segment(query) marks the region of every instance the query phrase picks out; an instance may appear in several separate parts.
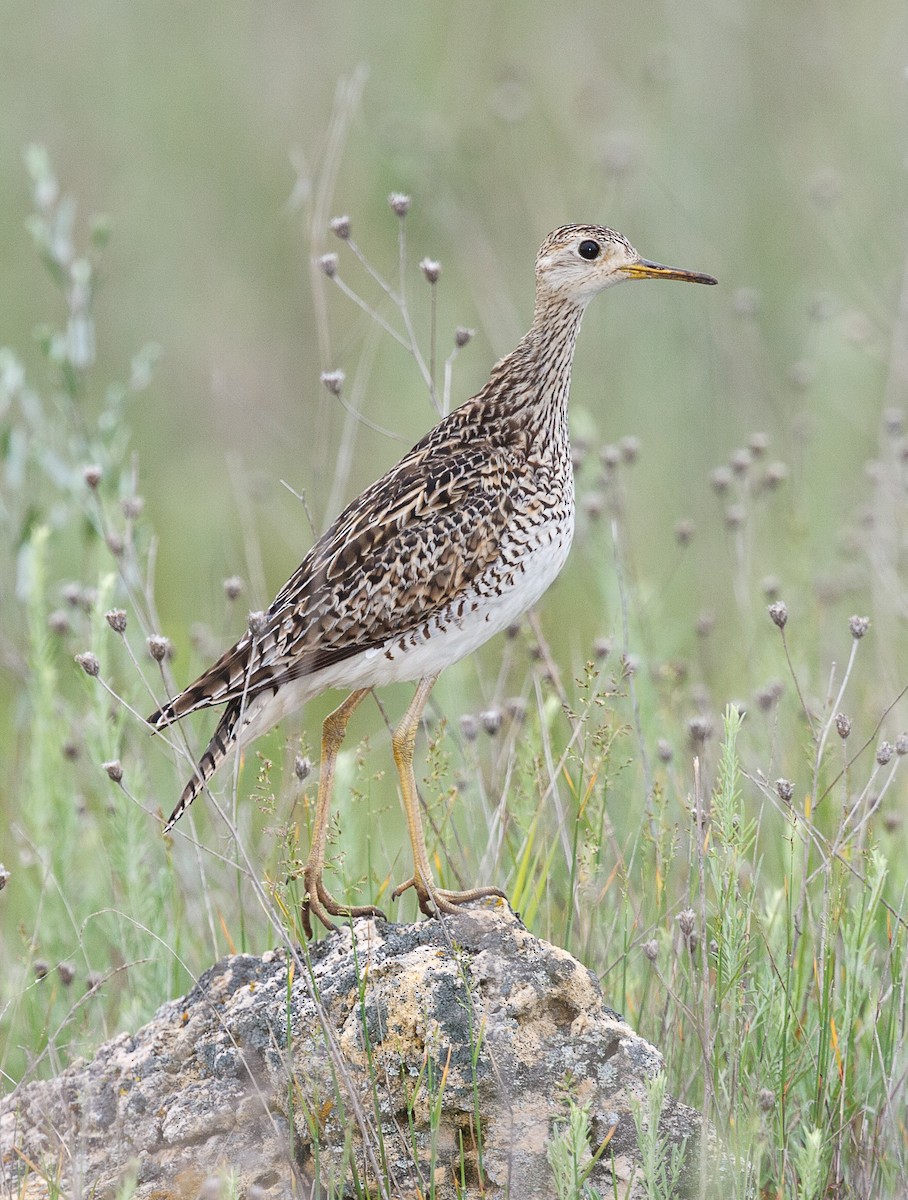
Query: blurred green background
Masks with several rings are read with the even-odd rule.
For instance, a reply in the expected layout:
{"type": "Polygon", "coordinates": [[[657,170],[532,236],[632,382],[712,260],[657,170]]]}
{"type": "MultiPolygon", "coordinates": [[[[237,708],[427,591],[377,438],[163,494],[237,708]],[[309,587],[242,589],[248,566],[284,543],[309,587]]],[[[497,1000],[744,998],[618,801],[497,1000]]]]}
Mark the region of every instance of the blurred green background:
{"type": "MultiPolygon", "coordinates": [[[[534,5],[506,2],[175,3],[3,0],[0,44],[0,340],[24,360],[33,388],[53,396],[55,378],[32,335],[36,325],[66,321],[61,296],[41,270],[25,223],[32,201],[22,153],[31,142],[46,145],[64,191],[78,199],[76,239],[84,245],[93,214],[107,214],[111,228],[94,305],[98,360],[80,403],[90,427],[108,380],[129,377],[131,356],[150,341],[161,349],[151,384],[130,401],[126,416],[147,526],[158,537],[154,587],[161,632],[174,640],[173,678],[182,686],[244,627],[247,610],[266,606],[313,540],[302,506],[281,481],[305,495],[317,530],[435,420],[413,361],[312,266],[319,253],[337,251],[343,277],[377,305],[381,295],[326,227],[328,217],[349,212],[356,241],[381,272],[395,276],[398,232],[387,194],[408,193],[409,297],[420,344],[429,344],[429,291],[415,264],[425,255],[439,260],[439,358],[447,355],[457,325],[476,330],[454,366],[454,404],[474,392],[531,321],[534,252],[550,228],[569,221],[597,221],[619,228],[646,257],[717,275],[719,289],[642,285],[609,292],[587,314],[575,365],[572,422],[580,458],[578,543],[563,576],[541,607],[542,626],[564,678],[577,676],[601,637],[641,658],[639,693],[649,748],[666,736],[681,750],[686,719],[737,698],[753,709],[757,690],[787,668],[765,604],[779,590],[792,605],[792,651],[805,694],[822,705],[831,661],[848,657],[847,615],[867,611],[875,626],[854,678],[867,697],[865,734],[904,683],[904,461],[899,420],[880,416],[904,404],[908,375],[908,295],[905,291],[908,16],[903,0],[868,5],[765,2],[534,5]],[[397,433],[397,441],[353,422],[320,382],[321,371],[342,368],[366,419],[397,433]],[[608,516],[617,514],[632,617],[625,647],[608,516]],[[603,477],[599,451],[628,437],[640,439],[638,460],[603,477]],[[762,433],[769,445],[728,482],[710,476],[762,433]],[[222,582],[235,574],[247,581],[243,597],[230,606],[222,582]],[[693,521],[691,545],[679,546],[676,523],[693,521]]],[[[13,857],[30,720],[13,529],[3,564],[2,712],[16,732],[0,803],[0,856],[13,857]]],[[[454,719],[526,689],[525,676],[499,674],[503,639],[441,680],[439,704],[454,719]]],[[[143,754],[160,773],[141,799],[169,812],[184,773],[133,723],[123,758],[128,779],[143,754]]],[[[58,538],[49,572],[49,605],[86,566],[84,546],[58,538]]],[[[81,697],[71,654],[86,647],[86,623],[59,650],[61,686],[81,697]]],[[[90,808],[110,792],[94,761],[78,768],[90,808]]],[[[385,877],[401,831],[389,818],[375,871],[385,877]]],[[[758,754],[768,779],[779,766],[774,735],[758,754]]],[[[614,819],[634,823],[634,794],[614,819]]],[[[326,699],[307,717],[311,743],[326,699]]],[[[387,700],[393,717],[406,703],[402,689],[387,700]]],[[[794,720],[788,744],[809,740],[794,720]]]]}
{"type": "MultiPolygon", "coordinates": [[[[456,368],[455,404],[482,383],[492,360],[509,349],[531,318],[533,253],[548,229],[569,220],[599,220],[622,230],[646,256],[716,273],[721,292],[640,287],[611,294],[588,315],[575,372],[575,425],[599,441],[637,434],[644,445],[636,486],[651,562],[672,554],[674,520],[715,516],[707,475],[756,429],[770,434],[773,454],[804,470],[793,492],[802,519],[822,523],[818,553],[828,550],[845,510],[856,462],[875,445],[892,310],[901,284],[905,232],[906,16],[904,5],[733,3],[536,6],[477,3],[58,4],[5,0],[0,57],[0,233],[3,283],[2,340],[23,351],[50,304],[23,223],[29,195],[20,155],[29,141],[47,145],[65,189],[78,197],[81,217],[103,211],[113,224],[97,306],[100,376],[123,374],[125,354],[152,340],[163,350],[153,385],[130,415],[147,509],[161,536],[157,585],[160,610],[172,636],[213,610],[225,574],[247,575],[236,491],[248,491],[262,541],[264,589],[249,605],[265,604],[309,541],[299,506],[278,480],[305,491],[322,526],[344,417],[318,384],[321,370],[340,366],[352,377],[368,324],[340,296],[328,295],[334,340],[319,353],[308,270],[313,250],[341,248],[321,229],[311,244],[297,171],[316,188],[338,81],[367,71],[328,210],[352,214],[357,241],[383,270],[393,268],[396,231],[385,198],[392,188],[412,194],[411,257],[441,259],[440,324],[442,348],[456,323],[478,331],[456,368]]],[[[412,441],[432,422],[425,396],[406,356],[385,344],[364,390],[365,415],[412,441]]],[[[344,500],[398,456],[401,446],[360,428],[344,500]]],[[[709,577],[697,601],[721,608],[722,580],[709,577]]],[[[567,589],[583,587],[583,560],[574,558],[567,589]]],[[[414,273],[415,309],[423,337],[427,326],[414,273]]]]}

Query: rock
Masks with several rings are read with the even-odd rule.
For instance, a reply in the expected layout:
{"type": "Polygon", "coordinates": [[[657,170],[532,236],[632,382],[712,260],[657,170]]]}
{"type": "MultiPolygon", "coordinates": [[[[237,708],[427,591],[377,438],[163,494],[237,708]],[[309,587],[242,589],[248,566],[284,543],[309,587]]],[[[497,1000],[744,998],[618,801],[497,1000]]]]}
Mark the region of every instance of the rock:
{"type": "MultiPolygon", "coordinates": [[[[553,1197],[550,1148],[564,1134],[569,1095],[587,1113],[581,1165],[609,1138],[587,1180],[604,1195],[644,1197],[632,1105],[646,1100],[646,1081],[661,1072],[662,1056],[605,1006],[595,977],[569,954],[532,936],[503,904],[496,901],[463,909],[454,917],[407,926],[364,918],[318,943],[293,963],[290,988],[286,951],[227,957],[211,968],[185,998],[165,1004],[138,1034],[122,1034],[54,1079],[24,1084],[0,1104],[0,1181],[3,1193],[31,1197],[85,1194],[104,1200],[130,1185],[137,1200],[227,1194],[257,1199],[298,1196],[325,1194],[384,1196],[398,1200],[433,1194],[438,1200],[553,1197]]],[[[668,1099],[659,1126],[668,1145],[697,1144],[700,1114],[668,1099]]],[[[696,1175],[698,1154],[688,1150],[689,1175],[696,1175]]]]}

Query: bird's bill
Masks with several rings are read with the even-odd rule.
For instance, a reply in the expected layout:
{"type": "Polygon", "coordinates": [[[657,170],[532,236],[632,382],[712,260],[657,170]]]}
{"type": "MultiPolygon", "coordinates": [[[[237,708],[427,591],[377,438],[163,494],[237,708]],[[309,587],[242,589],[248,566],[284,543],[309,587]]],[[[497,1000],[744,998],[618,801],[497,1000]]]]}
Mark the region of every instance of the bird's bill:
{"type": "Polygon", "coordinates": [[[715,285],[718,281],[710,275],[662,265],[640,258],[624,267],[624,273],[628,279],[651,278],[670,279],[708,285],[715,285]]]}

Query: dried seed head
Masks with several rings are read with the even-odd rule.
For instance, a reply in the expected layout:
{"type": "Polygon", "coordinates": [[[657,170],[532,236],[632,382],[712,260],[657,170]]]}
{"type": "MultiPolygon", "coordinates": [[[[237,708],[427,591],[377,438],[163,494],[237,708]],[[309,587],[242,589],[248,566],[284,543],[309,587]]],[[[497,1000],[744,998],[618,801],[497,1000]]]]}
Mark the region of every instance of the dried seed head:
{"type": "Polygon", "coordinates": [[[896,408],[887,408],[883,414],[884,427],[890,436],[895,436],[900,434],[904,431],[905,421],[905,415],[902,409],[896,408]]]}
{"type": "Polygon", "coordinates": [[[4,864],[0,863],[0,891],[3,891],[11,878],[11,872],[6,868],[4,864]]]}
{"type": "Polygon", "coordinates": [[[787,804],[791,802],[794,792],[794,786],[792,782],[784,778],[780,778],[775,781],[775,786],[777,794],[782,801],[787,804]]]}
{"type": "Polygon", "coordinates": [[[81,751],[81,747],[80,743],[68,738],[61,747],[63,756],[67,761],[74,762],[78,760],[81,751]]]}
{"type": "Polygon", "coordinates": [[[601,637],[594,640],[593,647],[594,657],[600,661],[606,659],[611,652],[613,643],[611,639],[606,637],[601,637]]]}
{"type": "Polygon", "coordinates": [[[710,610],[704,610],[697,616],[696,629],[697,636],[706,637],[713,631],[716,621],[716,617],[714,612],[710,610]]]}
{"type": "Polygon", "coordinates": [[[231,601],[235,600],[243,593],[244,587],[244,580],[236,574],[225,579],[223,583],[224,591],[227,599],[231,601]]]}
{"type": "Polygon", "coordinates": [[[91,652],[84,652],[75,656],[75,661],[83,670],[88,676],[98,677],[100,669],[99,661],[95,655],[91,652]]]}
{"type": "Polygon", "coordinates": [[[409,211],[411,206],[411,199],[408,195],[398,192],[394,192],[389,195],[388,200],[389,205],[394,213],[401,218],[405,217],[409,211]]]}
{"type": "Polygon", "coordinates": [[[645,957],[651,962],[655,962],[658,956],[658,944],[656,939],[651,939],[642,944],[642,950],[645,957]]]}
{"type": "Polygon", "coordinates": [[[298,781],[303,782],[310,775],[312,767],[311,759],[307,756],[296,754],[294,762],[294,772],[298,781]]]}
{"type": "Polygon", "coordinates": [[[666,764],[672,761],[673,757],[673,750],[669,742],[664,739],[659,739],[657,743],[657,755],[660,761],[666,764]]]}
{"type": "Polygon", "coordinates": [[[49,965],[46,960],[40,959],[35,959],[33,963],[33,972],[36,979],[43,980],[49,974],[49,965]]]}
{"type": "Polygon", "coordinates": [[[620,438],[619,447],[622,460],[629,465],[634,464],[638,459],[641,447],[640,438],[631,435],[620,438]]]}
{"type": "Polygon", "coordinates": [[[903,732],[898,735],[895,742],[895,748],[897,755],[902,756],[908,754],[908,733],[903,732]]]}
{"type": "Polygon", "coordinates": [[[733,452],[730,459],[730,467],[733,473],[738,476],[744,476],[752,465],[753,457],[752,453],[749,448],[742,447],[733,452]]]}
{"type": "Polygon", "coordinates": [[[693,909],[687,909],[680,912],[677,916],[676,920],[683,934],[687,936],[693,931],[696,925],[696,915],[693,909]]]}
{"type": "Polygon", "coordinates": [[[71,628],[71,624],[69,616],[65,610],[57,609],[50,613],[47,620],[48,628],[54,633],[60,635],[64,635],[70,632],[71,628]]]}
{"type": "Polygon", "coordinates": [[[490,736],[494,736],[499,732],[502,722],[502,715],[501,710],[497,708],[493,708],[485,711],[480,714],[480,719],[484,730],[490,736]]]}
{"type": "Polygon", "coordinates": [[[526,718],[527,710],[527,702],[521,697],[511,697],[505,701],[505,713],[511,722],[518,725],[522,724],[526,718]]]}
{"type": "Polygon", "coordinates": [[[759,1108],[764,1112],[770,1112],[775,1108],[776,1100],[775,1092],[768,1088],[762,1088],[758,1093],[757,1099],[759,1108]]]}
{"type": "Polygon", "coordinates": [[[837,733],[842,740],[847,739],[851,733],[852,727],[851,719],[845,714],[840,712],[835,717],[834,721],[837,733]]]}
{"type": "Polygon", "coordinates": [[[894,752],[894,748],[891,743],[887,741],[883,741],[879,745],[876,752],[876,762],[882,766],[887,765],[892,759],[894,752]]]}
{"type": "Polygon", "coordinates": [[[332,218],[329,222],[329,227],[332,233],[342,240],[346,240],[350,237],[351,227],[350,217],[346,214],[332,218]]]}
{"type": "Polygon", "coordinates": [[[335,277],[339,268],[339,262],[338,255],[334,253],[326,253],[318,258],[317,265],[324,275],[330,278],[335,277]]]}
{"type": "Polygon", "coordinates": [[[339,395],[346,376],[342,370],[338,369],[333,371],[323,372],[320,376],[320,380],[330,393],[334,395],[339,395]]]}
{"type": "Polygon", "coordinates": [[[784,629],[788,620],[788,611],[786,603],[780,600],[770,605],[767,610],[770,617],[774,624],[780,629],[784,629]]]}
{"type": "Polygon", "coordinates": [[[89,992],[94,992],[100,987],[104,980],[102,972],[92,971],[86,977],[86,987],[89,992]]]}
{"type": "Polygon", "coordinates": [[[260,610],[253,611],[248,614],[248,628],[253,637],[259,637],[263,635],[267,626],[267,620],[266,613],[260,610]]]}
{"type": "Polygon", "coordinates": [[[699,934],[696,928],[696,914],[693,909],[682,910],[677,916],[676,921],[684,941],[688,949],[692,951],[699,943],[699,934]]]}
{"type": "Polygon", "coordinates": [[[725,511],[724,518],[726,528],[730,531],[734,531],[740,528],[745,523],[746,517],[746,511],[743,505],[739,504],[728,505],[725,511]]]}
{"type": "Polygon", "coordinates": [[[774,490],[782,484],[788,477],[788,468],[786,464],[780,461],[775,461],[768,464],[764,473],[763,482],[764,487],[770,490],[774,490]]]}
{"type": "Polygon", "coordinates": [[[144,508],[144,498],[139,496],[124,497],[121,501],[121,510],[124,516],[128,520],[135,520],[140,516],[144,508]]]}
{"type": "Polygon", "coordinates": [[[781,589],[781,582],[777,576],[772,575],[768,575],[761,580],[760,587],[765,597],[771,601],[777,598],[781,589]]]}
{"type": "Polygon", "coordinates": [[[601,516],[605,506],[605,497],[600,491],[592,491],[585,494],[582,501],[583,508],[586,514],[590,519],[595,521],[601,516]]]}
{"type": "Polygon", "coordinates": [[[72,983],[75,977],[75,969],[72,964],[65,962],[60,962],[57,967],[57,973],[63,987],[69,987],[72,983]]]}
{"type": "Polygon", "coordinates": [[[170,641],[167,637],[160,635],[151,635],[146,640],[147,647],[149,654],[154,661],[161,663],[166,659],[172,657],[172,646],[170,641]]]}
{"type": "Polygon", "coordinates": [[[121,783],[123,776],[123,771],[121,763],[118,759],[103,763],[102,766],[112,781],[116,783],[121,783]]]}
{"type": "Polygon", "coordinates": [[[462,348],[467,345],[474,335],[474,331],[465,327],[458,327],[455,329],[454,340],[455,344],[458,348],[462,348]]]}
{"type": "Polygon", "coordinates": [[[110,628],[115,632],[122,635],[125,631],[127,627],[127,613],[121,609],[111,609],[106,612],[105,618],[110,628]]]}
{"type": "Polygon", "coordinates": [[[770,442],[769,436],[763,432],[754,432],[748,440],[748,447],[753,457],[756,458],[762,457],[766,452],[769,446],[770,442]]]}
{"type": "Polygon", "coordinates": [[[83,469],[83,478],[87,486],[93,490],[97,488],[103,476],[103,470],[101,466],[97,464],[88,464],[83,469]]]}
{"type": "Polygon", "coordinates": [[[434,285],[439,279],[441,272],[441,266],[440,262],[427,258],[423,258],[419,264],[420,269],[429,283],[434,285]]]}
{"type": "Polygon", "coordinates": [[[620,450],[617,446],[610,444],[606,444],[601,447],[599,453],[600,462],[608,471],[614,468],[621,462],[621,454],[620,450]]]}
{"type": "Polygon", "coordinates": [[[71,582],[64,585],[61,590],[61,594],[65,602],[71,607],[79,607],[82,602],[82,588],[77,582],[71,582]]]}
{"type": "Polygon", "coordinates": [[[124,553],[125,545],[123,538],[119,534],[114,531],[110,531],[107,535],[105,539],[106,544],[111,553],[115,557],[119,557],[124,553]]]}
{"type": "Polygon", "coordinates": [[[772,709],[775,701],[771,691],[767,688],[760,688],[755,695],[758,709],[763,712],[767,712],[772,709]]]}
{"type": "Polygon", "coordinates": [[[459,723],[461,734],[466,742],[474,742],[478,736],[479,728],[479,722],[475,715],[471,714],[465,714],[461,716],[459,723]]]}
{"type": "Polygon", "coordinates": [[[676,522],[674,531],[675,539],[680,546],[685,547],[692,541],[695,531],[695,527],[693,521],[688,518],[683,518],[676,522]]]}
{"type": "Polygon", "coordinates": [[[849,620],[849,629],[853,638],[857,640],[861,639],[865,635],[869,628],[870,624],[869,618],[855,615],[852,615],[849,620]]]}
{"type": "Polygon", "coordinates": [[[702,746],[711,735],[712,731],[712,723],[709,717],[704,715],[700,715],[692,718],[688,721],[688,734],[691,742],[695,747],[702,746]]]}
{"type": "Polygon", "coordinates": [[[717,494],[722,494],[728,490],[732,481],[732,474],[729,468],[725,467],[718,467],[713,470],[710,475],[710,482],[713,489],[717,494]]]}

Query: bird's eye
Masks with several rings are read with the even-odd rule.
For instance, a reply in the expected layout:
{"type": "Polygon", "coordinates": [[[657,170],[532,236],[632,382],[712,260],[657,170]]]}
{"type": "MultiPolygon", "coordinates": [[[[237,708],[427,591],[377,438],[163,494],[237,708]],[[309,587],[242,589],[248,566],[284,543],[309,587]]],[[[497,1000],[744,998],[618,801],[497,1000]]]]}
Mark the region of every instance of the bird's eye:
{"type": "Polygon", "coordinates": [[[590,261],[594,260],[599,256],[601,249],[600,244],[590,238],[581,242],[578,248],[578,251],[581,257],[590,261]]]}

